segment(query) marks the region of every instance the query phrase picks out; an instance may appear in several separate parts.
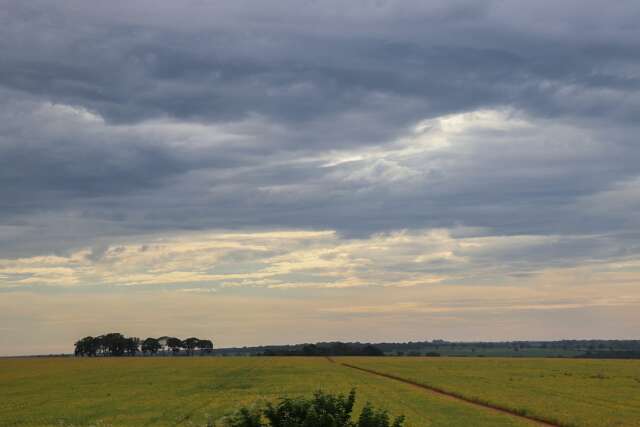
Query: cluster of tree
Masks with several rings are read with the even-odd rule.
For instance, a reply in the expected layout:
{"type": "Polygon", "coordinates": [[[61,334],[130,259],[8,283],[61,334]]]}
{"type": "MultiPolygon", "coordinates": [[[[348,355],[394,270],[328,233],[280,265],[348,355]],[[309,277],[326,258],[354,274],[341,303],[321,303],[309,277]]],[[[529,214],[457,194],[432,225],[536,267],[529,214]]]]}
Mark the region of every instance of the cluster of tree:
{"type": "Polygon", "coordinates": [[[301,398],[295,399],[285,398],[276,404],[268,403],[263,407],[242,408],[233,415],[222,422],[225,427],[402,427],[404,420],[404,415],[391,421],[387,411],[380,409],[376,410],[367,402],[356,421],[351,418],[355,402],[356,393],[353,389],[348,396],[327,394],[320,391],[316,392],[312,398],[308,399],[301,398]]]}
{"type": "Polygon", "coordinates": [[[209,340],[203,340],[193,337],[183,340],[174,337],[148,338],[142,341],[138,338],[134,337],[126,337],[120,333],[110,333],[94,337],[88,336],[81,339],[75,343],[75,355],[78,356],[134,356],[140,352],[151,355],[157,354],[165,345],[174,354],[178,354],[183,348],[187,355],[193,355],[197,349],[204,354],[210,354],[213,349],[213,343],[209,340]]]}
{"type": "Polygon", "coordinates": [[[94,337],[90,336],[83,338],[75,343],[75,355],[80,356],[88,356],[107,355],[112,356],[135,355],[138,350],[140,343],[140,339],[133,337],[128,338],[119,333],[110,333],[94,337]]]}
{"type": "Polygon", "coordinates": [[[195,337],[191,337],[183,340],[175,337],[162,337],[157,339],[153,338],[148,338],[142,342],[142,352],[145,353],[156,354],[162,346],[161,341],[166,342],[166,346],[172,353],[177,354],[184,349],[187,355],[193,355],[197,349],[204,354],[208,354],[212,353],[213,347],[212,341],[208,340],[203,340],[195,337]]]}
{"type": "Polygon", "coordinates": [[[276,347],[267,348],[259,355],[268,356],[382,356],[383,352],[378,348],[370,344],[350,343],[333,342],[329,343],[305,344],[300,346],[276,347]]]}

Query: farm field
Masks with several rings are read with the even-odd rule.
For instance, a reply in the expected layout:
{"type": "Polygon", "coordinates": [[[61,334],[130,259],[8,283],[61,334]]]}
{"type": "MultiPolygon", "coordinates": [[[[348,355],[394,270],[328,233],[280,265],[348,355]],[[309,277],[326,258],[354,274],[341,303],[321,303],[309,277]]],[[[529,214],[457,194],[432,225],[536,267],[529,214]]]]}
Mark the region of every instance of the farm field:
{"type": "Polygon", "coordinates": [[[320,388],[326,391],[347,392],[354,386],[358,389],[356,414],[367,400],[389,411],[391,415],[405,414],[409,427],[436,426],[469,426],[469,419],[476,426],[528,426],[529,422],[501,413],[459,402],[392,380],[361,372],[321,358],[271,358],[261,357],[245,358],[217,357],[139,358],[58,358],[0,359],[0,426],[138,426],[153,425],[204,426],[209,419],[214,421],[244,405],[257,401],[285,396],[308,395],[320,388]]]}
{"type": "Polygon", "coordinates": [[[345,363],[389,374],[436,387],[465,397],[498,405],[568,426],[640,426],[640,361],[608,360],[450,358],[336,357],[334,364],[322,357],[240,357],[138,358],[56,358],[0,359],[0,426],[205,426],[208,420],[218,420],[241,406],[285,396],[308,396],[316,389],[346,393],[354,386],[358,393],[356,414],[366,401],[389,411],[391,415],[405,414],[408,427],[437,426],[526,426],[535,424],[526,420],[444,396],[402,382],[343,366],[345,363]]]}
{"type": "Polygon", "coordinates": [[[336,358],[336,362],[349,364],[402,378],[453,393],[475,401],[484,402],[550,421],[563,426],[640,426],[640,360],[610,360],[518,358],[456,358],[386,357],[382,358],[336,358]]]}

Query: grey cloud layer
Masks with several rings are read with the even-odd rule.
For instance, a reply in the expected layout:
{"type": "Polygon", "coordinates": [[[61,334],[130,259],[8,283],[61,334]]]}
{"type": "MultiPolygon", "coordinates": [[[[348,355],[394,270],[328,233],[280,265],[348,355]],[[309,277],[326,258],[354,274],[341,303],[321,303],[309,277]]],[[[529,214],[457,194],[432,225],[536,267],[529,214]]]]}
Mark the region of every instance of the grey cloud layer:
{"type": "Polygon", "coordinates": [[[70,249],[105,236],[152,233],[183,228],[293,228],[334,229],[355,236],[407,228],[474,226],[484,235],[587,235],[607,245],[582,252],[579,237],[545,250],[550,258],[573,259],[626,256],[637,252],[637,240],[628,234],[639,224],[630,204],[637,204],[640,151],[637,140],[640,109],[640,7],[634,2],[618,2],[614,8],[598,2],[537,3],[528,7],[509,2],[348,2],[311,2],[302,7],[299,2],[189,2],[178,7],[172,2],[109,2],[109,6],[70,1],[53,3],[3,1],[0,14],[0,219],[0,257],[70,249]],[[468,119],[463,130],[442,130],[441,117],[468,119]],[[477,121],[460,113],[486,110],[495,115],[477,121]],[[433,149],[426,141],[444,138],[448,143],[433,149]],[[417,123],[425,120],[430,129],[414,132],[417,123]],[[602,202],[618,204],[614,211],[602,208],[602,202]],[[519,119],[528,126],[508,126],[519,119]]]}
{"type": "MultiPolygon", "coordinates": [[[[227,2],[187,2],[178,6],[153,2],[113,3],[108,7],[69,1],[53,5],[47,2],[9,2],[3,20],[3,84],[34,93],[43,94],[55,101],[83,105],[99,112],[111,120],[128,122],[165,114],[181,118],[224,121],[256,113],[286,122],[335,118],[346,112],[378,113],[391,126],[405,124],[418,117],[506,103],[548,114],[589,114],[631,119],[638,110],[638,99],[619,100],[614,95],[638,90],[638,7],[631,2],[622,3],[607,15],[597,2],[573,4],[580,12],[569,6],[524,8],[514,3],[492,2],[351,2],[348,7],[336,2],[306,3],[279,1],[262,4],[227,2]],[[394,115],[397,106],[383,102],[376,106],[376,94],[411,98],[415,105],[403,114],[394,115]]],[[[339,146],[348,141],[329,141],[339,146]]]]}

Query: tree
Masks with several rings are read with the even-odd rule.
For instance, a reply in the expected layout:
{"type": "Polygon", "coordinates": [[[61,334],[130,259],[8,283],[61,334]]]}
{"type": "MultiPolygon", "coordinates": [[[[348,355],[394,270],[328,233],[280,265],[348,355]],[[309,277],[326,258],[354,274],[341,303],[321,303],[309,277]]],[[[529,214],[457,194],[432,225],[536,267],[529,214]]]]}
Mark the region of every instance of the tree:
{"type": "Polygon", "coordinates": [[[177,354],[183,346],[183,342],[179,339],[174,337],[171,337],[167,339],[167,345],[171,350],[174,354],[177,354]]]}
{"type": "Polygon", "coordinates": [[[102,345],[111,356],[123,356],[127,348],[127,339],[120,333],[110,333],[103,336],[102,337],[103,344],[102,345]]]}
{"type": "Polygon", "coordinates": [[[362,349],[362,354],[366,356],[381,356],[385,354],[378,348],[372,345],[368,344],[362,349]]]}
{"type": "Polygon", "coordinates": [[[404,421],[404,416],[397,417],[391,425],[389,416],[386,410],[375,410],[368,402],[363,409],[356,425],[358,427],[401,427],[404,421]]]}
{"type": "Polygon", "coordinates": [[[119,333],[110,333],[96,337],[89,336],[82,339],[75,343],[75,354],[78,356],[94,356],[98,355],[107,356],[121,356],[125,354],[134,355],[138,350],[140,339],[133,337],[127,338],[119,333]]]}
{"type": "Polygon", "coordinates": [[[204,353],[209,354],[212,352],[213,348],[213,344],[211,340],[200,340],[198,344],[198,346],[204,353]]]}
{"type": "Polygon", "coordinates": [[[139,348],[140,339],[135,337],[125,338],[125,349],[126,353],[130,356],[134,356],[138,352],[139,348]]]}
{"type": "Polygon", "coordinates": [[[91,336],[86,336],[88,337],[83,338],[75,343],[75,352],[74,352],[76,356],[96,356],[97,352],[99,348],[99,340],[91,336]]]}
{"type": "Polygon", "coordinates": [[[160,343],[159,343],[158,339],[153,338],[149,337],[151,338],[146,338],[142,343],[141,349],[144,354],[149,353],[154,354],[158,352],[161,347],[160,343]]]}
{"type": "Polygon", "coordinates": [[[191,338],[188,338],[183,341],[183,345],[189,355],[193,355],[195,349],[197,348],[200,341],[199,339],[194,337],[189,337],[191,338]]]}
{"type": "Polygon", "coordinates": [[[319,350],[317,345],[313,344],[307,344],[302,347],[302,354],[306,356],[315,356],[319,354],[320,354],[320,350],[319,350]]]}
{"type": "Polygon", "coordinates": [[[104,335],[99,336],[95,338],[95,343],[97,350],[98,354],[102,356],[106,355],[108,350],[105,342],[104,335]]]}
{"type": "MultiPolygon", "coordinates": [[[[158,339],[149,337],[142,342],[138,337],[127,337],[120,333],[108,333],[96,337],[88,336],[81,339],[74,343],[75,348],[74,352],[76,356],[121,356],[125,355],[134,356],[141,350],[145,355],[149,353],[155,354],[163,347],[158,339]]],[[[181,348],[186,348],[188,355],[193,355],[195,350],[199,349],[204,353],[210,354],[213,349],[213,343],[209,340],[201,340],[195,337],[191,337],[183,341],[178,338],[172,337],[163,337],[162,340],[166,339],[166,345],[175,355],[179,353],[181,348]]]]}

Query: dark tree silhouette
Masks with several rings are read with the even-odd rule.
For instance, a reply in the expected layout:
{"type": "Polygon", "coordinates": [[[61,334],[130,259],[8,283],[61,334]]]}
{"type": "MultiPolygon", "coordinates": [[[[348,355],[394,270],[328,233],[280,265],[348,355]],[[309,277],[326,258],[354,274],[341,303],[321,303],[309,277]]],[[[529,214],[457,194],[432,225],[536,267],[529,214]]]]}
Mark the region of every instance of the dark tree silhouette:
{"type": "Polygon", "coordinates": [[[369,356],[381,356],[385,354],[378,348],[370,344],[367,344],[362,350],[362,355],[369,356]]]}
{"type": "Polygon", "coordinates": [[[186,350],[188,355],[193,355],[195,349],[197,348],[200,341],[199,339],[194,337],[186,338],[183,342],[183,346],[186,350]]]}
{"type": "Polygon", "coordinates": [[[130,356],[135,356],[136,354],[139,350],[139,346],[140,340],[139,338],[132,337],[130,338],[126,338],[125,341],[125,349],[126,353],[130,356]]]}
{"type": "Polygon", "coordinates": [[[210,354],[213,350],[213,344],[211,340],[199,340],[198,345],[202,352],[206,354],[210,354]]]}
{"type": "MultiPolygon", "coordinates": [[[[136,337],[126,337],[120,333],[109,333],[98,337],[87,336],[75,342],[75,348],[74,352],[76,356],[124,356],[122,355],[135,356],[140,350],[145,354],[156,354],[162,346],[159,339],[148,337],[141,343],[140,339],[136,337]]],[[[201,340],[195,337],[190,337],[183,341],[174,337],[168,337],[166,343],[175,356],[179,353],[181,348],[185,348],[188,355],[193,355],[196,349],[200,349],[200,354],[210,354],[213,350],[213,343],[209,340],[201,340]]]]}
{"type": "Polygon", "coordinates": [[[382,356],[384,353],[376,346],[370,344],[352,343],[332,342],[330,343],[325,343],[309,344],[289,346],[267,346],[262,352],[256,354],[267,356],[382,356]]]}
{"type": "Polygon", "coordinates": [[[79,356],[94,356],[98,355],[121,356],[126,353],[133,356],[138,351],[139,339],[134,337],[128,338],[119,333],[111,333],[94,337],[89,336],[82,339],[75,343],[75,354],[79,356]]]}
{"type": "Polygon", "coordinates": [[[307,344],[303,346],[301,351],[303,355],[308,356],[314,356],[322,354],[321,353],[321,351],[316,344],[307,344]]]}
{"type": "Polygon", "coordinates": [[[179,339],[174,337],[171,337],[167,339],[167,345],[171,350],[174,354],[177,354],[183,346],[183,342],[179,339]]]}
{"type": "Polygon", "coordinates": [[[75,343],[75,352],[74,352],[76,356],[96,356],[99,348],[99,343],[97,339],[91,336],[86,336],[88,337],[83,338],[75,343]]]}
{"type": "Polygon", "coordinates": [[[127,339],[120,333],[110,333],[102,336],[103,343],[102,345],[111,356],[123,356],[127,348],[127,339]]]}
{"type": "Polygon", "coordinates": [[[145,339],[142,343],[141,348],[142,352],[146,354],[147,353],[156,354],[159,350],[161,347],[160,343],[159,343],[158,339],[152,338],[150,337],[145,339]]]}

